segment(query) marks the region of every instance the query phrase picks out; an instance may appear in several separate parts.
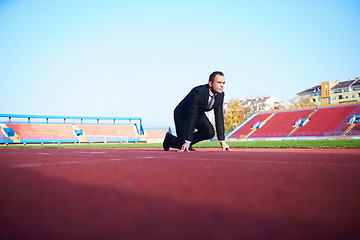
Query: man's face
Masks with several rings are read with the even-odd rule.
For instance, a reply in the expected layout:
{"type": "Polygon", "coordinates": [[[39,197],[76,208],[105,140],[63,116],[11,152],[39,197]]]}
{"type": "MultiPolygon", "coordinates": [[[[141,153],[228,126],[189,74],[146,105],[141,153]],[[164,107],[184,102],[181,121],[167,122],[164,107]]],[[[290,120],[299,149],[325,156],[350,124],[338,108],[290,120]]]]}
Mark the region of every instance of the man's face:
{"type": "Polygon", "coordinates": [[[219,75],[216,75],[213,81],[214,82],[209,81],[209,85],[213,93],[222,93],[224,88],[225,82],[225,77],[218,74],[219,75]]]}

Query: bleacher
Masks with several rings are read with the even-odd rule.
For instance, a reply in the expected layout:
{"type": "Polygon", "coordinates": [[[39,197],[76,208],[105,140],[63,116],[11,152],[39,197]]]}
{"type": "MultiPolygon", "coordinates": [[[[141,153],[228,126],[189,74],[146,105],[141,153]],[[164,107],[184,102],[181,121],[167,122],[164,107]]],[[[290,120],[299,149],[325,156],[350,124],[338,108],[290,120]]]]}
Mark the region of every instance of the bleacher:
{"type": "Polygon", "coordinates": [[[360,134],[359,120],[353,122],[349,121],[360,114],[360,104],[354,104],[350,105],[343,105],[327,107],[312,108],[292,110],[275,111],[256,114],[249,119],[225,137],[229,139],[247,139],[270,138],[288,138],[311,137],[355,136],[360,134]]]}
{"type": "Polygon", "coordinates": [[[69,124],[52,124],[30,123],[6,123],[6,126],[14,131],[16,135],[20,137],[20,139],[26,140],[28,143],[37,142],[74,142],[76,139],[72,126],[69,124]]]}
{"type": "MultiPolygon", "coordinates": [[[[6,135],[1,131],[0,132],[0,142],[3,143],[10,143],[14,142],[10,139],[11,138],[6,135]]],[[[0,129],[2,130],[1,126],[0,129]]]]}
{"type": "Polygon", "coordinates": [[[266,114],[262,114],[254,116],[247,121],[242,127],[237,129],[237,131],[232,134],[232,138],[244,138],[250,135],[255,129],[253,129],[253,126],[257,123],[263,123],[269,116],[270,118],[271,113],[264,113],[266,114]]]}
{"type": "Polygon", "coordinates": [[[109,142],[120,142],[118,141],[135,142],[140,141],[138,132],[135,125],[108,125],[88,124],[78,125],[77,124],[77,128],[82,131],[83,141],[90,142],[102,142],[100,141],[109,142]]]}
{"type": "Polygon", "coordinates": [[[147,142],[152,143],[159,143],[163,142],[165,136],[167,132],[170,132],[171,134],[171,129],[169,128],[145,128],[144,130],[145,136],[147,140],[147,142]]]}
{"type": "Polygon", "coordinates": [[[348,135],[360,135],[360,123],[356,123],[358,124],[354,124],[354,125],[349,132],[348,135]]]}
{"type": "Polygon", "coordinates": [[[300,119],[303,119],[307,117],[313,110],[300,110],[298,111],[284,112],[280,112],[278,113],[273,115],[264,125],[248,137],[258,138],[259,137],[286,137],[293,129],[294,124],[300,119]]]}
{"type": "Polygon", "coordinates": [[[349,105],[351,106],[346,106],[326,108],[321,108],[316,111],[311,118],[309,124],[306,125],[298,129],[292,136],[331,136],[342,135],[348,126],[348,122],[354,113],[353,112],[359,105],[349,105]]]}
{"type": "Polygon", "coordinates": [[[99,142],[137,142],[141,141],[141,137],[144,133],[143,131],[141,118],[112,118],[90,117],[58,116],[25,115],[5,114],[0,114],[0,143],[24,143],[77,143],[88,142],[92,143],[99,142]]]}

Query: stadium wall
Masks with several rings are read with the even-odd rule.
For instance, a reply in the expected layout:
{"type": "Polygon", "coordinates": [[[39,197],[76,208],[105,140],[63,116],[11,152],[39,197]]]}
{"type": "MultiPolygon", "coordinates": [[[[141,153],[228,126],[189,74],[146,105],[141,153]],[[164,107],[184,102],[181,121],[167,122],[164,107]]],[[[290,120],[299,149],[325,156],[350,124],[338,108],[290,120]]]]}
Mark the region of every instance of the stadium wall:
{"type": "Polygon", "coordinates": [[[164,139],[167,132],[172,133],[171,130],[170,126],[169,128],[146,128],[144,129],[144,133],[147,143],[162,143],[164,139]]]}

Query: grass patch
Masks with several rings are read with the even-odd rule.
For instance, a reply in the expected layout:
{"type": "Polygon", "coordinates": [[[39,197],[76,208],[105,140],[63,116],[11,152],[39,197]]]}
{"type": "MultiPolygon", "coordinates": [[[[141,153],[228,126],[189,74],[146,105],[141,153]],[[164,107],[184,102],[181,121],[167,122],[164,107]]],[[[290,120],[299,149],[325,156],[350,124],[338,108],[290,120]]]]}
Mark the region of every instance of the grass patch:
{"type": "Polygon", "coordinates": [[[91,144],[85,144],[81,143],[83,144],[43,144],[45,145],[37,144],[29,144],[25,145],[21,144],[10,145],[6,146],[2,145],[1,148],[162,148],[162,144],[158,143],[120,143],[122,144],[117,143],[113,143],[103,144],[99,143],[91,144]]]}
{"type": "MultiPolygon", "coordinates": [[[[355,149],[360,148],[360,139],[342,139],[340,140],[299,140],[277,141],[254,141],[232,142],[227,142],[231,148],[334,148],[355,149]]],[[[62,145],[54,144],[46,144],[42,145],[38,144],[16,145],[7,145],[9,146],[1,145],[0,148],[162,148],[162,143],[130,143],[124,144],[114,143],[112,144],[60,144],[62,145]]],[[[200,142],[202,143],[195,144],[194,147],[199,148],[220,148],[220,144],[217,142],[200,142]]]]}
{"type": "MultiPolygon", "coordinates": [[[[230,148],[350,148],[348,149],[355,148],[360,148],[360,139],[344,139],[340,140],[297,140],[275,141],[254,141],[232,142],[227,142],[230,148]]],[[[219,147],[219,143],[215,142],[204,142],[195,145],[195,147],[219,147]]]]}

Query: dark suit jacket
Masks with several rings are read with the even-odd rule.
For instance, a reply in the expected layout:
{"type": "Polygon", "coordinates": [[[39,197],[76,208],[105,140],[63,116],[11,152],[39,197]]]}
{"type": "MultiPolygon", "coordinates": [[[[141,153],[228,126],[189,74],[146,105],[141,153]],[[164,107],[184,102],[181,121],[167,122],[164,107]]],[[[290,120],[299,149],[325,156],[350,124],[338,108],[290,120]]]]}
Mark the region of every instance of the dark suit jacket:
{"type": "Polygon", "coordinates": [[[215,119],[215,123],[217,136],[219,141],[225,140],[224,133],[224,124],[223,107],[224,93],[218,93],[215,97],[215,102],[212,109],[207,109],[208,102],[209,96],[209,85],[205,84],[193,88],[183,100],[179,104],[175,109],[174,113],[175,117],[181,118],[184,121],[186,121],[187,126],[186,128],[185,139],[192,140],[195,127],[198,116],[203,115],[207,111],[214,109],[215,119]]]}

